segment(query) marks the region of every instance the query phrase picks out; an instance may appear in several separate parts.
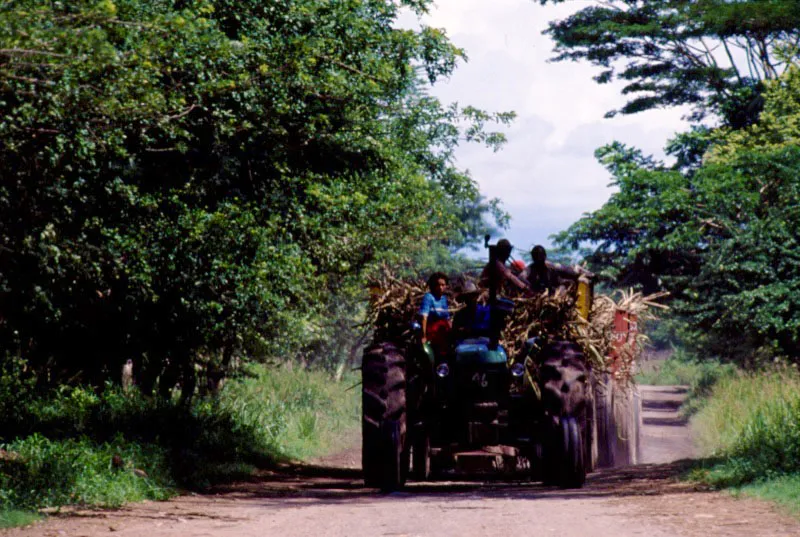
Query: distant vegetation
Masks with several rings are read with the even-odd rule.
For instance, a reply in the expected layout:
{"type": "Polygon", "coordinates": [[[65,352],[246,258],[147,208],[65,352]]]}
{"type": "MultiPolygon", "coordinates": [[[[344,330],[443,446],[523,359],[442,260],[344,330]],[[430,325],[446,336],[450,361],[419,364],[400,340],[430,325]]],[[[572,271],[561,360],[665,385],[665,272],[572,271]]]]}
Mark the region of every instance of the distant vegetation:
{"type": "Polygon", "coordinates": [[[636,375],[637,382],[641,384],[660,385],[683,385],[688,387],[689,393],[683,408],[684,413],[689,414],[696,412],[699,407],[704,404],[712,389],[720,380],[737,374],[738,368],[732,364],[723,364],[713,359],[702,359],[682,349],[676,349],[666,360],[644,364],[648,369],[636,375]]]}

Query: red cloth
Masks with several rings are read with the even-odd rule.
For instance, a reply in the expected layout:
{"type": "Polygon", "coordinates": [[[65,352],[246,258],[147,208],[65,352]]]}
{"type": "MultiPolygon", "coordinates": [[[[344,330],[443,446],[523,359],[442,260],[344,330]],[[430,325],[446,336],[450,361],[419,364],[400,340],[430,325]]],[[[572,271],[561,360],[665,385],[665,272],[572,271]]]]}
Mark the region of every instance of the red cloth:
{"type": "Polygon", "coordinates": [[[427,326],[427,337],[437,354],[447,352],[450,338],[450,324],[448,320],[443,319],[439,319],[434,321],[427,326]]]}

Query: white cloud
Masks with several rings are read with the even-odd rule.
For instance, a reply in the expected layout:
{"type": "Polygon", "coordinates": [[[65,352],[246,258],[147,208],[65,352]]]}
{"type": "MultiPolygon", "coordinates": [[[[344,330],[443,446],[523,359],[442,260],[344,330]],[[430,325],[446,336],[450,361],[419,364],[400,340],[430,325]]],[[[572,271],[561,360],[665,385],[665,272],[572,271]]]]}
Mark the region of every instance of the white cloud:
{"type": "Polygon", "coordinates": [[[608,173],[595,161],[594,150],[616,139],[662,157],[661,147],[672,134],[686,128],[682,110],[661,110],[610,119],[602,118],[607,111],[621,106],[625,101],[618,84],[597,85],[592,79],[598,70],[585,63],[547,63],[553,55],[553,42],[542,34],[549,21],[562,18],[592,2],[579,0],[544,7],[532,0],[438,0],[423,24],[445,29],[452,42],[466,50],[469,61],[461,65],[450,79],[434,86],[433,93],[446,102],[456,101],[495,111],[515,110],[519,118],[506,132],[510,142],[497,154],[474,145],[460,147],[457,153],[459,165],[469,169],[487,196],[501,198],[513,218],[507,236],[523,249],[534,243],[546,243],[549,235],[563,229],[586,212],[599,208],[610,196],[608,173]]]}

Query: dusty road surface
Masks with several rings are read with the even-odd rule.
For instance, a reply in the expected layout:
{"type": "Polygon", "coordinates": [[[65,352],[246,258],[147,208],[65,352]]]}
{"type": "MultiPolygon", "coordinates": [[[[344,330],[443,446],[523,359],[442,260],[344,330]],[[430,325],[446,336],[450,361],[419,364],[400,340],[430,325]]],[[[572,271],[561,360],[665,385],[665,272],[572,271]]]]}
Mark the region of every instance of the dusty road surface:
{"type": "Polygon", "coordinates": [[[527,482],[470,481],[411,484],[405,492],[384,495],[362,488],[358,467],[360,455],[356,450],[320,461],[318,465],[287,468],[279,472],[266,472],[251,482],[238,484],[210,495],[180,497],[172,501],[138,504],[114,511],[83,511],[54,517],[31,528],[0,531],[0,536],[29,537],[149,537],[374,536],[409,537],[532,536],[585,537],[738,536],[745,537],[800,536],[800,523],[755,500],[738,500],[724,494],[700,490],[675,479],[686,465],[676,461],[693,455],[686,424],[676,413],[684,390],[670,387],[644,388],[644,465],[593,473],[582,490],[558,490],[527,482]]]}

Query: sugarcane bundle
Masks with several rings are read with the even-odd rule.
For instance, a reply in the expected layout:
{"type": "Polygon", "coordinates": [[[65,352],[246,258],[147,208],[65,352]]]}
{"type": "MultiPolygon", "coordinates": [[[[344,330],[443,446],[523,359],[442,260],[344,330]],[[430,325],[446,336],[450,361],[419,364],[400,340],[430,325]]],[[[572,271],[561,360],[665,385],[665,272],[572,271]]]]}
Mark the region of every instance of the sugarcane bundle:
{"type": "Polygon", "coordinates": [[[615,320],[619,312],[623,313],[622,318],[625,323],[645,323],[657,318],[652,308],[666,309],[667,307],[655,301],[668,295],[665,291],[645,296],[640,292],[617,290],[611,296],[599,295],[595,297],[589,319],[576,315],[570,320],[568,339],[576,342],[582,347],[589,363],[597,371],[606,371],[612,373],[619,380],[630,382],[633,377],[639,356],[648,342],[647,336],[636,327],[626,326],[622,333],[618,333],[615,320]]]}
{"type": "MultiPolygon", "coordinates": [[[[417,316],[423,297],[428,290],[426,281],[417,279],[402,279],[395,276],[389,270],[385,270],[370,282],[370,298],[367,321],[373,326],[375,340],[389,340],[393,341],[407,340],[412,336],[411,323],[417,316]]],[[[449,312],[452,316],[466,306],[460,299],[459,294],[448,291],[444,294],[448,297],[449,312]]],[[[456,291],[463,288],[468,281],[477,284],[476,279],[468,274],[455,279],[456,291]]],[[[488,291],[483,291],[479,297],[479,302],[485,303],[488,299],[488,291]]]]}
{"type": "MultiPolygon", "coordinates": [[[[529,338],[537,337],[548,341],[569,340],[578,343],[583,349],[589,365],[597,371],[612,371],[618,379],[630,380],[634,372],[636,361],[647,340],[644,334],[637,332],[623,344],[614,345],[616,312],[621,310],[643,322],[656,318],[651,309],[665,307],[655,301],[667,294],[661,293],[645,296],[641,292],[627,291],[615,291],[614,296],[596,295],[588,320],[580,316],[575,306],[575,287],[571,284],[560,287],[553,291],[535,294],[515,292],[506,288],[504,296],[514,301],[514,308],[501,335],[501,341],[510,356],[519,356],[529,338]]],[[[427,287],[425,281],[400,279],[385,271],[371,283],[370,320],[378,340],[411,339],[410,324],[417,314],[427,287]]],[[[464,307],[457,294],[447,294],[451,315],[464,307]]],[[[468,281],[475,281],[469,276],[461,276],[461,286],[468,281]]],[[[484,291],[479,300],[485,303],[488,299],[488,293],[484,291]]]]}
{"type": "MultiPolygon", "coordinates": [[[[611,341],[614,336],[614,321],[613,316],[618,311],[625,313],[623,318],[629,322],[643,323],[657,319],[654,309],[668,309],[656,301],[667,296],[669,292],[660,292],[645,296],[642,292],[636,292],[632,290],[616,290],[614,295],[620,297],[616,302],[610,320],[608,314],[602,316],[596,320],[592,319],[594,324],[601,325],[605,331],[611,331],[611,341]]],[[[639,356],[649,340],[641,330],[632,330],[627,340],[616,346],[614,354],[608,348],[604,354],[607,358],[606,369],[613,373],[616,379],[626,382],[631,382],[638,362],[639,356]]]]}
{"type": "Polygon", "coordinates": [[[552,293],[541,293],[530,296],[522,294],[508,297],[515,302],[514,312],[509,317],[501,336],[501,341],[510,356],[515,356],[522,351],[527,341],[531,338],[537,337],[543,340],[561,340],[572,339],[570,327],[577,317],[575,305],[575,294],[571,288],[560,287],[552,293]]]}
{"type": "Polygon", "coordinates": [[[377,340],[395,340],[411,337],[410,324],[417,312],[423,297],[427,290],[425,282],[420,280],[399,279],[386,270],[370,282],[370,300],[368,314],[368,322],[373,326],[374,336],[377,340]]]}

